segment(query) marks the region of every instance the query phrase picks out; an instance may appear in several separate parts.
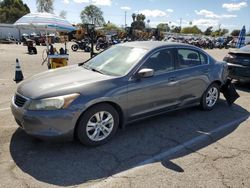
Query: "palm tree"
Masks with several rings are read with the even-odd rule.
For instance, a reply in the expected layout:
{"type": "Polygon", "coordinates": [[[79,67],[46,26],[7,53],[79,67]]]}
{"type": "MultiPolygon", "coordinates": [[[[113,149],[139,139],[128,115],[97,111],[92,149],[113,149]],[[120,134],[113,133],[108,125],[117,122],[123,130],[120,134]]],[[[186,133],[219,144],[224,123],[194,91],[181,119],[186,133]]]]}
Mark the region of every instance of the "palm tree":
{"type": "Polygon", "coordinates": [[[147,20],[148,28],[149,28],[150,19],[149,21],[149,19],[147,20]]]}
{"type": "Polygon", "coordinates": [[[39,12],[44,12],[53,13],[54,9],[53,6],[54,0],[36,0],[37,10],[39,12]]]}
{"type": "Polygon", "coordinates": [[[134,12],[132,15],[133,22],[135,22],[136,14],[134,12]]]}

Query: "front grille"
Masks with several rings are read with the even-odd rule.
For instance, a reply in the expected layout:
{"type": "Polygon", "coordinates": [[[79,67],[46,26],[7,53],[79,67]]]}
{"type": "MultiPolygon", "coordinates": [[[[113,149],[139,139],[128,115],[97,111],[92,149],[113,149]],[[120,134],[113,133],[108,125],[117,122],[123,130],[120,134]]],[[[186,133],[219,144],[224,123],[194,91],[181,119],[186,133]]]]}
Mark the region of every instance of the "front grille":
{"type": "Polygon", "coordinates": [[[25,103],[25,102],[28,100],[23,97],[17,94],[16,93],[14,103],[19,107],[23,107],[25,103]]]}

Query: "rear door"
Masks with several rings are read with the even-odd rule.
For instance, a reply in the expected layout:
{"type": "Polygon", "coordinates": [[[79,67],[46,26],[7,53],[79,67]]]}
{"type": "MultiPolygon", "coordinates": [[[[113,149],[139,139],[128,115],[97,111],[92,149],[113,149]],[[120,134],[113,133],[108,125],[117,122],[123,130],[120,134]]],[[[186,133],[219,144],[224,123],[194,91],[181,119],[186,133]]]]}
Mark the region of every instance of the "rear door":
{"type": "Polygon", "coordinates": [[[180,95],[181,105],[184,105],[195,102],[199,102],[200,99],[202,95],[207,88],[209,84],[209,80],[210,66],[209,64],[207,55],[200,52],[196,50],[188,48],[177,48],[176,50],[177,56],[178,62],[177,60],[177,65],[179,81],[181,91],[180,95]]]}

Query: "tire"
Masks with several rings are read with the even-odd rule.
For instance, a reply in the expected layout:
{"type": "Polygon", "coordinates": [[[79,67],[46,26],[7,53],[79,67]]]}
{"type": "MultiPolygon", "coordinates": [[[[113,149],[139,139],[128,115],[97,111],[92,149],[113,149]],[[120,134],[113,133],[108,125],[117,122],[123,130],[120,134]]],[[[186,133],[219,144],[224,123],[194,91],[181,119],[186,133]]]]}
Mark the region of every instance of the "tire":
{"type": "Polygon", "coordinates": [[[108,104],[100,104],[95,106],[94,106],[87,110],[80,118],[77,125],[76,134],[77,137],[82,144],[89,146],[96,146],[104,144],[110,140],[115,134],[119,125],[119,115],[115,108],[108,104]],[[98,123],[98,119],[99,117],[99,121],[98,123]],[[88,128],[89,130],[86,129],[88,128]]]}
{"type": "Polygon", "coordinates": [[[78,49],[78,45],[77,44],[73,44],[71,47],[71,48],[73,51],[77,51],[78,49]]]}
{"type": "Polygon", "coordinates": [[[90,52],[91,51],[91,47],[87,46],[86,46],[84,50],[86,52],[90,52]]]}
{"type": "Polygon", "coordinates": [[[100,49],[100,45],[98,43],[95,47],[95,48],[98,52],[100,49]]]}
{"type": "Polygon", "coordinates": [[[201,109],[206,110],[212,110],[216,105],[220,96],[220,92],[219,85],[216,83],[212,83],[214,84],[211,84],[203,94],[202,96],[200,105],[201,109]]]}

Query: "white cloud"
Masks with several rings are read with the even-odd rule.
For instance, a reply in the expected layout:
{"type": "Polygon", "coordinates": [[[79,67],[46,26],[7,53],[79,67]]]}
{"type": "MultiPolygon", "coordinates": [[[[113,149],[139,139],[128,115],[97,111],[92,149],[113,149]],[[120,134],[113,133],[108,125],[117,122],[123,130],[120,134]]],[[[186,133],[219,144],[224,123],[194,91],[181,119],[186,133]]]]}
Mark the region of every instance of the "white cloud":
{"type": "Polygon", "coordinates": [[[220,19],[225,18],[234,18],[238,16],[236,15],[223,14],[221,15],[215,14],[214,12],[206,10],[207,9],[203,9],[199,11],[195,10],[195,12],[197,15],[204,16],[206,18],[220,19]]]}
{"type": "Polygon", "coordinates": [[[205,27],[211,26],[215,26],[219,24],[219,20],[215,19],[196,19],[192,21],[193,26],[194,25],[201,26],[207,26],[205,27]]]}
{"type": "Polygon", "coordinates": [[[221,6],[226,9],[228,10],[226,11],[239,11],[240,9],[248,6],[247,2],[242,2],[238,3],[225,3],[221,6]]]}
{"type": "Polygon", "coordinates": [[[69,4],[69,0],[63,0],[62,2],[65,4],[69,4]]]}
{"type": "MultiPolygon", "coordinates": [[[[112,2],[112,0],[72,0],[76,3],[90,3],[95,5],[106,6],[111,6],[112,2]]],[[[70,0],[63,0],[64,2],[68,2],[70,0]]]]}
{"type": "Polygon", "coordinates": [[[203,17],[210,18],[219,18],[220,16],[216,14],[211,11],[209,11],[207,10],[203,9],[199,11],[195,10],[195,13],[198,15],[205,16],[203,17]]]}
{"type": "Polygon", "coordinates": [[[144,14],[146,17],[160,17],[167,16],[166,12],[156,9],[154,10],[144,9],[146,10],[141,10],[137,12],[144,14]]]}
{"type": "Polygon", "coordinates": [[[224,15],[224,14],[220,16],[223,18],[236,18],[238,16],[236,15],[224,15]]]}
{"type": "Polygon", "coordinates": [[[166,11],[170,13],[174,12],[173,11],[173,9],[167,9],[166,11]]]}
{"type": "Polygon", "coordinates": [[[131,10],[131,7],[125,6],[119,7],[123,10],[131,10]]]}
{"type": "Polygon", "coordinates": [[[112,2],[112,0],[91,0],[91,3],[95,5],[106,6],[111,6],[112,2]]]}
{"type": "MultiPolygon", "coordinates": [[[[76,3],[89,3],[89,0],[72,0],[76,3]]],[[[66,0],[66,1],[67,1],[68,0],[66,0]]]]}

